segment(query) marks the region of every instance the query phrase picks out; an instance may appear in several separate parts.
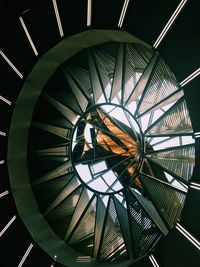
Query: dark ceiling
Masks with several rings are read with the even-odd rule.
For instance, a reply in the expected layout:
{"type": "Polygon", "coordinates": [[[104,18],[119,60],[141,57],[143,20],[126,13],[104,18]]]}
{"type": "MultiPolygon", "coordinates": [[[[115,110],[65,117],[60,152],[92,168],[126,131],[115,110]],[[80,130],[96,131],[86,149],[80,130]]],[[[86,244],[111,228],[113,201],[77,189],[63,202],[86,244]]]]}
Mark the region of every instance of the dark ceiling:
{"type": "MultiPolygon", "coordinates": [[[[55,23],[52,18],[52,0],[46,0],[40,1],[36,0],[0,0],[0,44],[4,52],[17,63],[20,70],[27,75],[31,69],[32,64],[37,61],[26,46],[19,47],[24,37],[18,19],[22,14],[25,21],[32,34],[33,39],[40,55],[56,44],[59,40],[55,23]]],[[[162,42],[158,49],[165,61],[170,67],[180,82],[198,68],[200,64],[200,0],[189,0],[183,10],[162,42]]],[[[129,5],[122,29],[138,37],[152,46],[157,38],[180,1],[181,0],[170,0],[166,1],[158,0],[130,0],[129,5]]],[[[22,266],[51,266],[53,260],[34,243],[18,215],[16,220],[6,233],[0,239],[1,254],[0,261],[0,267],[12,267],[17,266],[32,241],[34,246],[30,255],[22,266]]],[[[175,228],[171,233],[157,244],[154,253],[161,267],[184,267],[189,266],[198,267],[200,262],[199,251],[186,240],[175,228]]],[[[59,8],[65,36],[69,36],[87,29],[86,23],[87,1],[77,0],[72,1],[58,0],[59,8]]],[[[92,29],[116,29],[124,0],[93,0],[92,29]]],[[[199,210],[200,200],[200,192],[190,188],[183,211],[181,223],[198,239],[200,239],[200,214],[199,210]]],[[[0,93],[14,103],[21,88],[23,82],[19,81],[0,57],[0,93]]],[[[200,78],[196,78],[184,88],[186,98],[195,133],[200,131],[199,109],[200,89],[200,78]]],[[[10,194],[0,199],[0,231],[9,220],[17,213],[12,195],[10,194]]],[[[0,130],[8,133],[13,108],[2,102],[0,106],[1,119],[0,130]]],[[[6,165],[0,165],[0,193],[9,189],[8,172],[6,165]]],[[[196,139],[196,165],[192,180],[199,183],[200,171],[199,155],[200,151],[200,142],[196,139]]],[[[0,136],[0,159],[6,159],[7,143],[7,137],[0,136]]],[[[147,257],[138,261],[134,266],[152,266],[147,257]]],[[[56,266],[60,266],[57,262],[56,266]]]]}

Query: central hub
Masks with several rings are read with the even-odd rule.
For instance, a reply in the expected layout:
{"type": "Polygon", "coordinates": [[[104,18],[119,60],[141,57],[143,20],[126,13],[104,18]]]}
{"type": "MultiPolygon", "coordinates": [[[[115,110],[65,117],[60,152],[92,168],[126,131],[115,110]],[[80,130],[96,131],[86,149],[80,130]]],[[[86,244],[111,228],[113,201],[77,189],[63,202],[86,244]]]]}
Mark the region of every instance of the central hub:
{"type": "Polygon", "coordinates": [[[93,191],[97,191],[100,193],[106,194],[118,192],[126,186],[130,186],[137,174],[141,164],[143,147],[143,140],[140,128],[133,116],[126,108],[113,104],[98,104],[88,109],[79,119],[75,126],[72,138],[71,151],[73,166],[81,183],[83,183],[93,191]]]}

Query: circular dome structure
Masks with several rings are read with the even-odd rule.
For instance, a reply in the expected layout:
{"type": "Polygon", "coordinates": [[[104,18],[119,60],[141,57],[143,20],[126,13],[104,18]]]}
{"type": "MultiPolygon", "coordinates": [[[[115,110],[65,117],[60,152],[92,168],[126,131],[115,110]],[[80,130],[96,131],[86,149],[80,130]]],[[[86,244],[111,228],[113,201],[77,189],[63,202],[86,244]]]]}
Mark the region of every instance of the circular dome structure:
{"type": "Polygon", "coordinates": [[[10,133],[8,154],[9,162],[10,181],[18,210],[25,224],[35,241],[52,256],[56,255],[59,262],[71,266],[93,266],[97,263],[103,266],[127,266],[150,250],[162,235],[166,235],[180,218],[187,190],[186,184],[190,179],[193,171],[195,153],[192,127],[183,91],[173,74],[158,53],[142,41],[124,32],[112,31],[89,31],[64,40],[42,57],[35,66],[25,82],[15,107],[10,133]],[[27,204],[22,201],[25,194],[28,199],[27,204]],[[15,156],[20,148],[21,156],[15,156]],[[30,219],[30,210],[34,219],[30,219]],[[21,121],[22,112],[25,120],[21,121]]]}

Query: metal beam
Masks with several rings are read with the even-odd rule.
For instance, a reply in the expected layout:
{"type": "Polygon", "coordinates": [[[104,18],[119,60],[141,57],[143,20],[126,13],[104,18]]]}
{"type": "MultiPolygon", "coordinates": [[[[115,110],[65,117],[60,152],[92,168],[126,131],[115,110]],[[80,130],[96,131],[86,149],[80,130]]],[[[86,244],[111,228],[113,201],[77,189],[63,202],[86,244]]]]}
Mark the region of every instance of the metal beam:
{"type": "Polygon", "coordinates": [[[100,196],[97,197],[96,215],[95,231],[94,242],[94,257],[97,258],[98,253],[100,246],[100,242],[102,235],[106,212],[106,208],[100,196]]]}
{"type": "Polygon", "coordinates": [[[60,137],[66,140],[69,140],[69,137],[71,130],[67,128],[55,126],[56,125],[50,125],[45,123],[39,122],[33,122],[33,126],[37,127],[38,128],[43,130],[60,137]]]}
{"type": "Polygon", "coordinates": [[[80,222],[88,208],[92,202],[95,196],[94,193],[91,193],[91,195],[88,194],[88,192],[87,188],[84,188],[81,194],[74,212],[68,227],[66,233],[64,240],[69,241],[70,238],[73,233],[77,227],[78,223],[80,222]]]}
{"type": "Polygon", "coordinates": [[[78,119],[78,118],[77,114],[73,113],[75,112],[73,111],[68,107],[67,107],[61,103],[50,96],[46,94],[44,94],[46,100],[58,111],[73,125],[75,125],[78,119]]]}
{"type": "Polygon", "coordinates": [[[120,226],[121,231],[125,244],[126,250],[128,254],[129,258],[133,259],[133,250],[132,246],[131,233],[128,216],[127,210],[119,201],[116,197],[113,198],[115,206],[115,207],[117,214],[118,219],[120,226]]]}
{"type": "Polygon", "coordinates": [[[91,82],[92,86],[93,96],[95,103],[97,103],[101,95],[103,94],[105,100],[107,103],[107,100],[106,95],[104,89],[105,89],[101,80],[100,74],[98,70],[98,66],[97,62],[96,62],[94,57],[93,50],[89,48],[87,51],[88,55],[88,59],[90,75],[91,82]]]}
{"type": "MultiPolygon", "coordinates": [[[[124,90],[123,74],[124,70],[124,59],[126,46],[124,43],[120,43],[118,46],[118,50],[116,62],[115,61],[114,75],[112,85],[110,99],[110,101],[111,103],[121,89],[123,95],[124,90]]],[[[122,101],[122,97],[121,95],[121,99],[122,101]]]]}
{"type": "Polygon", "coordinates": [[[81,88],[78,85],[71,76],[65,69],[63,66],[62,71],[62,72],[66,80],[70,86],[71,89],[73,94],[75,97],[80,107],[83,112],[85,111],[89,101],[88,100],[82,92],[81,88]]]}
{"type": "Polygon", "coordinates": [[[65,199],[76,190],[79,186],[79,184],[77,178],[73,177],[72,177],[70,181],[67,184],[55,198],[48,207],[45,211],[44,213],[45,217],[47,215],[57,206],[65,199]]]}
{"type": "Polygon", "coordinates": [[[135,114],[137,114],[137,110],[138,111],[141,104],[141,102],[145,94],[145,92],[147,89],[149,83],[153,74],[153,71],[159,59],[158,53],[156,52],[155,52],[152,57],[149,63],[144,71],[141,76],[139,81],[134,89],[132,93],[129,97],[125,103],[125,105],[127,105],[131,103],[133,101],[137,100],[140,95],[142,95],[141,99],[137,105],[137,108],[135,114]]]}
{"type": "Polygon", "coordinates": [[[58,177],[66,174],[70,172],[72,164],[71,165],[71,160],[69,160],[63,164],[55,169],[49,172],[35,181],[35,182],[32,183],[32,185],[36,185],[41,183],[49,181],[58,177]]]}

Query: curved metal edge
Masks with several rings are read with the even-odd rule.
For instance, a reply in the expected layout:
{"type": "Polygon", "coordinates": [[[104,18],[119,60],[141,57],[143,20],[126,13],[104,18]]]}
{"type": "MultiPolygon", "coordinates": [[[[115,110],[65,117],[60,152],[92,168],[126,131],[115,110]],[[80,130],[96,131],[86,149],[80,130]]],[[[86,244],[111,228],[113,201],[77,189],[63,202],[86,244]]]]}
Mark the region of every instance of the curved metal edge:
{"type": "MultiPolygon", "coordinates": [[[[58,44],[40,58],[26,79],[16,102],[8,136],[8,146],[7,161],[11,188],[15,201],[19,215],[33,238],[52,258],[56,255],[59,262],[72,266],[93,266],[97,264],[92,258],[90,262],[78,262],[77,259],[81,255],[71,248],[54,233],[39,210],[30,185],[27,161],[27,148],[28,144],[29,130],[35,106],[45,84],[58,67],[68,59],[84,48],[110,41],[137,43],[141,44],[149,49],[153,49],[142,41],[126,32],[121,31],[101,30],[90,30],[64,39],[58,44]]],[[[118,267],[128,265],[132,262],[127,261],[122,263],[113,263],[118,267]]],[[[112,266],[112,263],[103,263],[104,266],[112,266]]]]}

